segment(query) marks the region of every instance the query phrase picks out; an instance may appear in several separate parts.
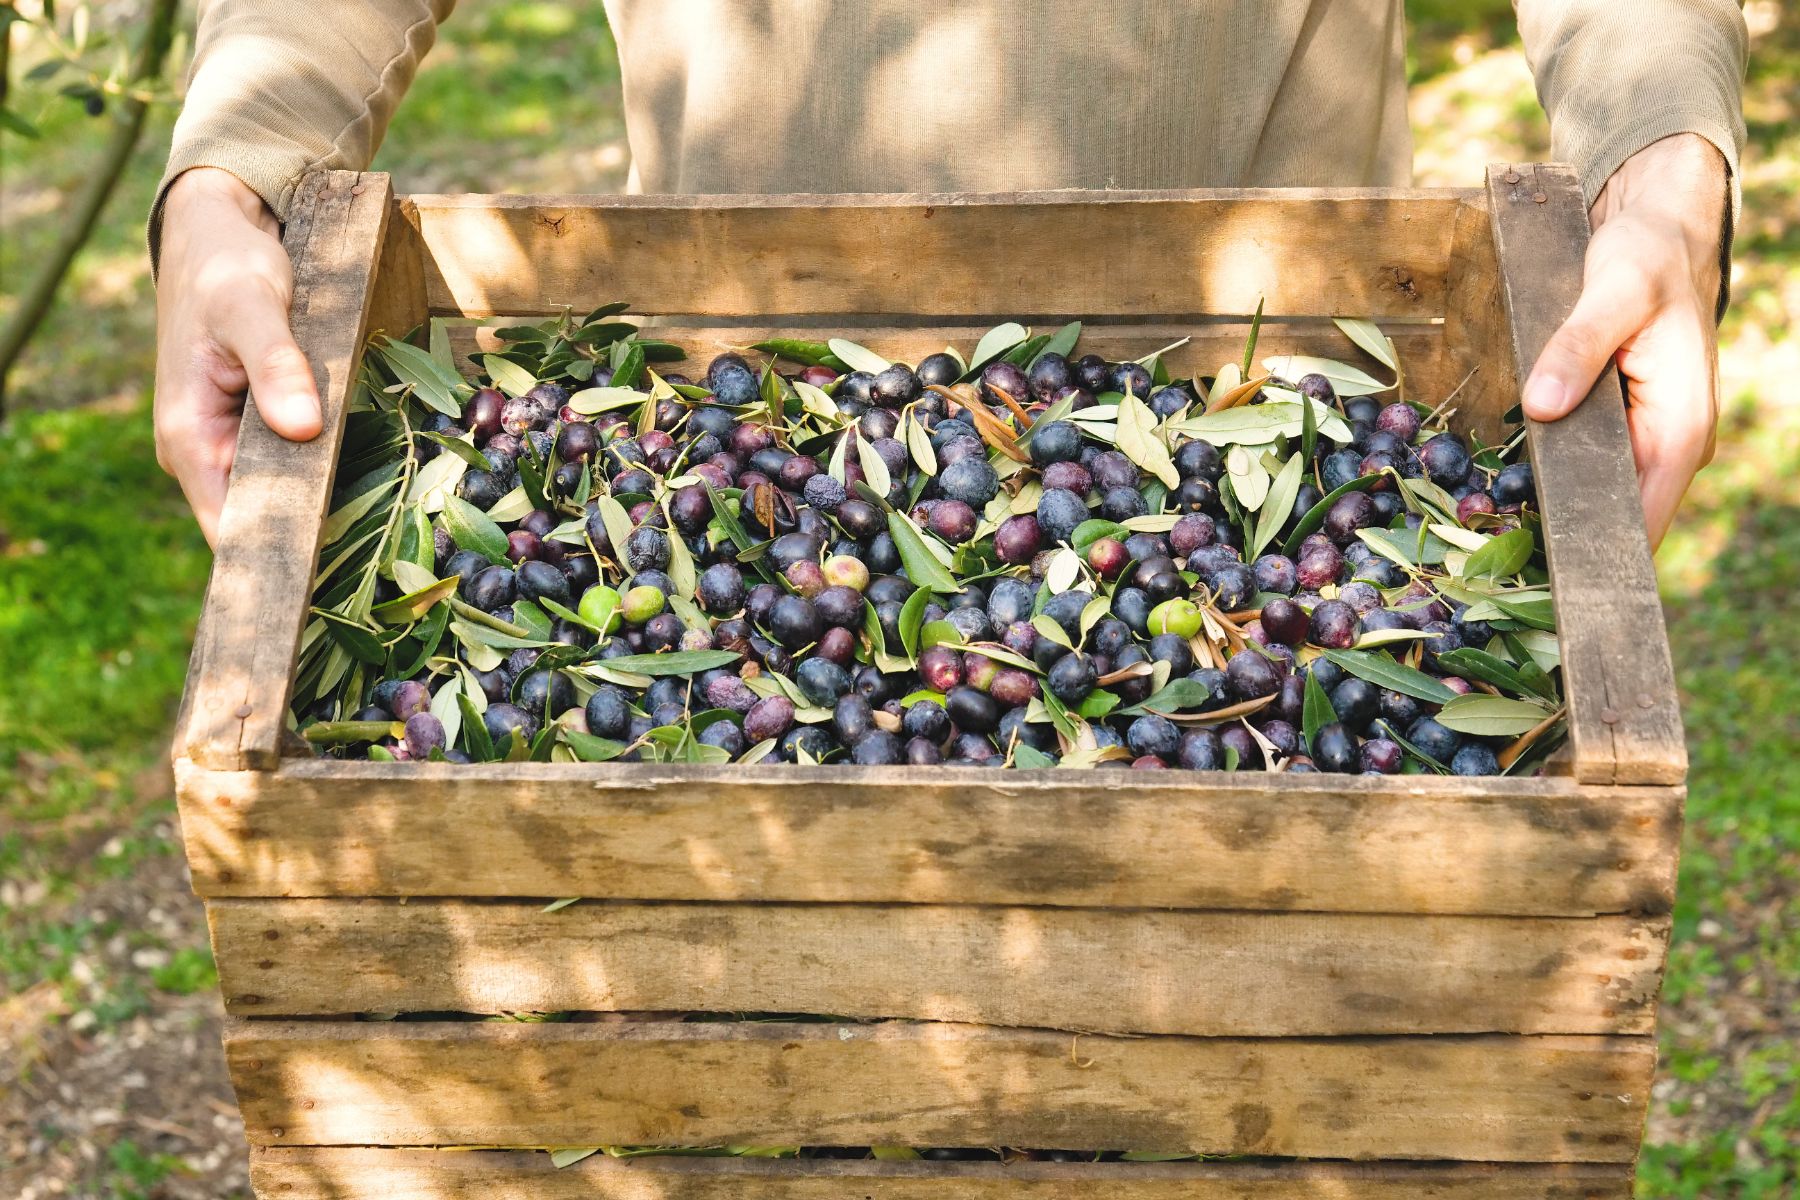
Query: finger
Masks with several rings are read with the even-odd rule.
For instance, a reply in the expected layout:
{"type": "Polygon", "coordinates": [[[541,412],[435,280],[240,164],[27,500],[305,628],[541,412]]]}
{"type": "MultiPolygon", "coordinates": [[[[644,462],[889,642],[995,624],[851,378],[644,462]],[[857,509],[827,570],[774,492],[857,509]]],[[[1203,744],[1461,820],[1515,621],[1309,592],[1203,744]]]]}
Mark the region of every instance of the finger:
{"type": "Polygon", "coordinates": [[[248,381],[249,394],[266,424],[279,435],[291,441],[309,441],[322,430],[321,408],[310,366],[290,332],[286,307],[272,292],[253,290],[233,299],[239,301],[216,334],[223,348],[241,364],[248,381]]]}
{"type": "Polygon", "coordinates": [[[1703,464],[1706,446],[1706,435],[1703,429],[1685,429],[1639,434],[1636,439],[1647,445],[1639,452],[1640,463],[1639,484],[1647,532],[1653,549],[1661,542],[1671,526],[1692,480],[1703,464]]]}
{"type": "Polygon", "coordinates": [[[1534,366],[1523,393],[1524,412],[1535,421],[1560,420],[1582,402],[1621,345],[1648,323],[1655,312],[1655,299],[1642,271],[1615,257],[1590,270],[1573,312],[1548,342],[1534,366]]]}

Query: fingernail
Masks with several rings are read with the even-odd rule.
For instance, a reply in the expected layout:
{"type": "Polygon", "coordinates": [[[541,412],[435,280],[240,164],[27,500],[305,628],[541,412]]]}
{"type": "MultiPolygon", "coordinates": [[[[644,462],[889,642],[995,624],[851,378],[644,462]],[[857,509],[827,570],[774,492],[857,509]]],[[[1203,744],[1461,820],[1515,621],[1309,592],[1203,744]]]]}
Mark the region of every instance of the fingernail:
{"type": "Polygon", "coordinates": [[[1533,379],[1529,384],[1523,398],[1524,407],[1529,414],[1537,418],[1553,418],[1563,415],[1566,407],[1567,389],[1561,381],[1553,377],[1545,375],[1533,379]]]}

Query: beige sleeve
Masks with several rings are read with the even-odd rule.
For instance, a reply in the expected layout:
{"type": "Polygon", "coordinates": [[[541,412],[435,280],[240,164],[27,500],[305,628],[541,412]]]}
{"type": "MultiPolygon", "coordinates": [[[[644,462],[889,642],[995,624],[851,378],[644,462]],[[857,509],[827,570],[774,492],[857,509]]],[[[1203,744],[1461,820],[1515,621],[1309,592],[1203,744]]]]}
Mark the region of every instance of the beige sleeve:
{"type": "Polygon", "coordinates": [[[1731,175],[1734,213],[1739,200],[1738,163],[1746,135],[1742,109],[1742,88],[1748,52],[1748,35],[1742,12],[1736,0],[1514,0],[1521,35],[1551,127],[1553,157],[1577,169],[1589,205],[1626,158],[1653,142],[1678,133],[1694,133],[1710,141],[1724,156],[1731,175]]]}
{"type": "Polygon", "coordinates": [[[284,219],[297,182],[309,169],[360,169],[368,165],[401,98],[455,0],[202,0],[185,104],[175,126],[171,152],[151,215],[150,241],[153,251],[159,241],[163,194],[172,180],[187,169],[206,165],[230,171],[261,196],[278,218],[284,219]]]}

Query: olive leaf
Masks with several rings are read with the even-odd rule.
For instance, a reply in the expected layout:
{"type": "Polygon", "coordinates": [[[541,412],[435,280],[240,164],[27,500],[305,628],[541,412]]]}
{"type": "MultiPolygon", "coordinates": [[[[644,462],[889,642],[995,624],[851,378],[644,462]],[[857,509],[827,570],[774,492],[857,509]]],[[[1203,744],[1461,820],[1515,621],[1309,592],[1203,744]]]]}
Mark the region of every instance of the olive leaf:
{"type": "Polygon", "coordinates": [[[978,341],[974,352],[969,361],[965,375],[972,375],[988,363],[1029,338],[1029,331],[1016,322],[1007,322],[988,330],[978,341]]]}
{"type": "Polygon", "coordinates": [[[602,665],[613,670],[649,676],[696,674],[732,664],[743,657],[739,652],[727,650],[698,650],[661,653],[626,655],[604,660],[602,665]]]}
{"type": "Polygon", "coordinates": [[[1536,547],[1535,539],[1529,530],[1521,528],[1493,537],[1469,555],[1460,574],[1465,579],[1487,576],[1496,578],[1514,576],[1528,563],[1536,547]]]}
{"type": "Polygon", "coordinates": [[[1156,432],[1156,417],[1146,404],[1134,395],[1125,395],[1119,400],[1117,442],[1119,450],[1136,465],[1154,475],[1169,488],[1179,487],[1180,479],[1166,447],[1156,432]]]}
{"type": "Polygon", "coordinates": [[[932,548],[930,540],[907,515],[891,509],[887,515],[889,531],[908,577],[916,586],[937,592],[954,593],[962,591],[963,587],[932,548]]]}
{"type": "MultiPolygon", "coordinates": [[[[1021,740],[1015,740],[1012,749],[1012,766],[1017,769],[1043,769],[1054,768],[1057,764],[1055,760],[1021,740]]],[[[879,1157],[881,1148],[872,1148],[872,1153],[879,1157]]]]}
{"type": "Polygon", "coordinates": [[[512,522],[520,520],[534,510],[535,506],[523,486],[518,486],[510,491],[487,510],[487,515],[496,522],[512,522]]]}
{"type": "Polygon", "coordinates": [[[1284,355],[1263,359],[1263,366],[1273,376],[1295,383],[1308,374],[1320,374],[1330,381],[1335,392],[1341,397],[1372,395],[1392,389],[1394,384],[1383,384],[1359,369],[1337,361],[1320,357],[1296,355],[1284,355]]]}
{"type": "Polygon", "coordinates": [[[410,483],[405,499],[407,503],[420,505],[426,513],[440,512],[446,501],[469,468],[469,464],[457,454],[445,454],[433,459],[418,470],[410,483]]]}
{"type": "Polygon", "coordinates": [[[828,343],[798,339],[777,338],[763,340],[752,344],[750,348],[794,361],[806,366],[820,365],[825,359],[834,357],[828,343]]]}
{"type": "Polygon", "coordinates": [[[1306,671],[1303,698],[1302,727],[1306,747],[1311,747],[1320,728],[1327,724],[1340,720],[1327,693],[1313,672],[1306,671]]]}
{"type": "MultiPolygon", "coordinates": [[[[370,613],[373,618],[385,624],[401,624],[418,620],[438,604],[456,592],[460,580],[454,576],[446,579],[434,581],[423,587],[409,592],[397,598],[374,607],[370,613]]],[[[409,563],[397,563],[396,565],[413,566],[409,563]]]]}
{"type": "Polygon", "coordinates": [[[633,388],[606,386],[574,392],[565,403],[575,412],[585,415],[596,415],[603,412],[634,407],[648,398],[646,393],[633,388]]]}
{"type": "Polygon", "coordinates": [[[928,433],[912,413],[908,413],[905,419],[905,440],[914,461],[925,475],[934,476],[938,473],[937,458],[928,433]]]}
{"type": "Polygon", "coordinates": [[[415,436],[443,447],[462,459],[469,465],[479,470],[489,470],[491,464],[481,451],[468,440],[430,431],[420,431],[415,436]]]}
{"type": "Polygon", "coordinates": [[[1067,358],[1072,352],[1078,342],[1082,329],[1082,322],[1072,321],[1058,329],[1043,345],[1032,358],[1031,366],[1046,355],[1054,353],[1067,358]]]}
{"type": "MultiPolygon", "coordinates": [[[[1234,445],[1267,445],[1279,439],[1300,436],[1307,421],[1298,394],[1277,389],[1278,393],[1296,397],[1237,407],[1218,412],[1189,417],[1168,426],[1173,432],[1219,446],[1234,445]]],[[[1334,411],[1314,401],[1313,405],[1319,433],[1336,443],[1347,444],[1352,437],[1348,424],[1334,411]]]]}
{"type": "Polygon", "coordinates": [[[1072,549],[1065,547],[1055,552],[1045,573],[1045,586],[1051,595],[1058,595],[1068,590],[1080,575],[1080,556],[1072,549]]]}
{"type": "Polygon", "coordinates": [[[420,401],[437,411],[454,418],[462,415],[462,400],[471,390],[468,384],[452,369],[439,362],[431,353],[405,342],[387,338],[377,349],[383,361],[397,378],[411,386],[413,393],[420,401]]]}
{"type": "Polygon", "coordinates": [[[1393,342],[1372,322],[1365,319],[1334,317],[1333,321],[1342,332],[1369,355],[1391,370],[1398,371],[1398,361],[1393,342]]]}
{"type": "Polygon", "coordinates": [[[1239,369],[1241,376],[1248,376],[1254,361],[1254,353],[1259,340],[1261,324],[1263,320],[1266,297],[1259,296],[1258,304],[1251,320],[1251,324],[1239,369]]]}
{"type": "Polygon", "coordinates": [[[877,374],[887,369],[892,363],[859,344],[840,338],[831,338],[827,344],[831,353],[852,369],[877,374]]]}
{"type": "Polygon", "coordinates": [[[441,518],[447,531],[460,549],[473,550],[499,566],[507,563],[507,537],[491,517],[459,497],[447,496],[441,518]]]}
{"type": "Polygon", "coordinates": [[[1260,509],[1270,490],[1271,482],[1269,474],[1260,461],[1260,456],[1252,453],[1245,445],[1231,447],[1225,463],[1232,492],[1239,505],[1247,512],[1255,512],[1260,509]]]}
{"type": "MultiPolygon", "coordinates": [[[[612,549],[610,557],[622,562],[625,546],[630,537],[633,527],[628,513],[620,502],[609,495],[601,495],[594,500],[612,549]]],[[[719,506],[715,505],[715,514],[719,506]]]]}
{"type": "Polygon", "coordinates": [[[1260,511],[1251,544],[1244,557],[1246,561],[1254,561],[1274,539],[1291,514],[1303,479],[1307,458],[1302,454],[1295,454],[1288,459],[1269,486],[1269,492],[1260,511]]]}
{"type": "Polygon", "coordinates": [[[1325,658],[1349,673],[1384,688],[1434,703],[1446,703],[1459,695],[1449,687],[1421,671],[1400,664],[1385,654],[1371,651],[1326,649],[1322,653],[1325,658]]]}
{"type": "Polygon", "coordinates": [[[1203,683],[1187,677],[1180,677],[1171,680],[1160,689],[1140,703],[1118,710],[1118,715],[1125,716],[1145,715],[1153,713],[1165,716],[1185,711],[1198,710],[1210,696],[1210,689],[1203,683]]]}
{"type": "Polygon", "coordinates": [[[1556,698],[1554,687],[1542,672],[1534,670],[1529,676],[1521,669],[1517,669],[1496,656],[1475,647],[1461,647],[1438,656],[1439,662],[1465,678],[1484,681],[1519,695],[1535,694],[1553,702],[1556,698]]]}
{"type": "Polygon", "coordinates": [[[886,496],[892,491],[892,481],[885,461],[881,456],[872,442],[858,438],[857,443],[858,459],[869,487],[882,496],[886,496]]]}
{"type": "Polygon", "coordinates": [[[521,366],[507,358],[494,354],[482,355],[481,364],[496,388],[513,397],[523,396],[538,385],[539,380],[521,366]]]}
{"type": "Polygon", "coordinates": [[[1434,717],[1442,725],[1457,732],[1477,736],[1514,737],[1529,731],[1554,714],[1556,710],[1549,705],[1539,701],[1473,693],[1452,697],[1434,717]]]}

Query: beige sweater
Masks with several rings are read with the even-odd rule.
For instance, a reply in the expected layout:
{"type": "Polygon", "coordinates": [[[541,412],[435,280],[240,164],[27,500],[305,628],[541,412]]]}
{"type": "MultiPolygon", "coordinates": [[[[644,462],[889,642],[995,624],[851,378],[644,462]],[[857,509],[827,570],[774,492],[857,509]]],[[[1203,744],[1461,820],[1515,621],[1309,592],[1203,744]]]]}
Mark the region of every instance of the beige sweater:
{"type": "MultiPolygon", "coordinates": [[[[1408,184],[1410,177],[1402,0],[605,0],[619,52],[634,192],[841,192],[1408,184]]],[[[191,166],[229,169],[284,217],[297,180],[310,169],[366,167],[452,0],[203,0],[188,99],[176,127],[164,184],[191,166]]],[[[1707,137],[1735,169],[1744,136],[1740,91],[1747,50],[1746,24],[1733,0],[1515,0],[1521,32],[1551,124],[1554,156],[1577,167],[1591,200],[1622,160],[1656,139],[1682,131],[1707,137]]]]}

